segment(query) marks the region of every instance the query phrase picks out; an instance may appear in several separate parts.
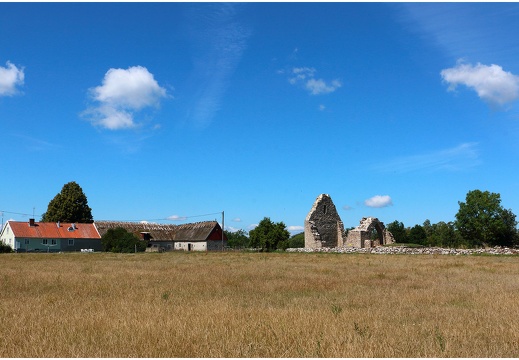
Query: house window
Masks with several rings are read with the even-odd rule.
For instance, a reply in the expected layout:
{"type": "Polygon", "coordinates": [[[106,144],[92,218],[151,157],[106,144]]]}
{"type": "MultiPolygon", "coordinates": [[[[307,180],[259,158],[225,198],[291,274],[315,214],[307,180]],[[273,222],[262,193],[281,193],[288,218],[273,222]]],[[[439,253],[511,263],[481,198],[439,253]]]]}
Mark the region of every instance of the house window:
{"type": "Polygon", "coordinates": [[[43,245],[48,245],[48,240],[47,239],[43,239],[42,242],[43,245]]]}
{"type": "Polygon", "coordinates": [[[53,239],[52,238],[51,243],[52,245],[56,245],[57,244],[57,240],[53,239]]]}
{"type": "Polygon", "coordinates": [[[68,246],[74,246],[74,239],[68,239],[68,246]]]}
{"type": "Polygon", "coordinates": [[[30,244],[30,240],[29,239],[25,239],[24,243],[26,244],[24,245],[29,245],[30,244]]]}

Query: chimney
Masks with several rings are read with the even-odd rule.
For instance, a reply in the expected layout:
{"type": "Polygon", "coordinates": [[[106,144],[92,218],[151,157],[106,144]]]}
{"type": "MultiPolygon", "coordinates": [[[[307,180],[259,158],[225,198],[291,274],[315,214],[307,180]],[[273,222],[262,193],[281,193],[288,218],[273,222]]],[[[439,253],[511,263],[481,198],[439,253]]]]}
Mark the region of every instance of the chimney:
{"type": "Polygon", "coordinates": [[[60,221],[57,222],[57,227],[60,228],[60,221]]]}
{"type": "Polygon", "coordinates": [[[34,218],[30,218],[29,221],[29,225],[30,227],[34,227],[35,225],[35,220],[34,218]]]}

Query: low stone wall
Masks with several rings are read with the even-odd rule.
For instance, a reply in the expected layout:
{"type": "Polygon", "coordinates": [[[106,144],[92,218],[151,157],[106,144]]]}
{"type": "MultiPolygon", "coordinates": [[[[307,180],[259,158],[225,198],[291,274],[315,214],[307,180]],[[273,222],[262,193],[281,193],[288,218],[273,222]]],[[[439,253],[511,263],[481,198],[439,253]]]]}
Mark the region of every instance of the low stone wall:
{"type": "Polygon", "coordinates": [[[388,247],[360,248],[347,247],[335,248],[319,248],[315,249],[309,248],[290,248],[285,250],[288,252],[305,252],[309,253],[313,252],[336,253],[358,253],[381,254],[399,254],[422,255],[478,255],[482,254],[495,255],[519,255],[519,249],[503,247],[498,247],[483,249],[454,249],[431,247],[417,248],[394,246],[390,246],[388,247]]]}

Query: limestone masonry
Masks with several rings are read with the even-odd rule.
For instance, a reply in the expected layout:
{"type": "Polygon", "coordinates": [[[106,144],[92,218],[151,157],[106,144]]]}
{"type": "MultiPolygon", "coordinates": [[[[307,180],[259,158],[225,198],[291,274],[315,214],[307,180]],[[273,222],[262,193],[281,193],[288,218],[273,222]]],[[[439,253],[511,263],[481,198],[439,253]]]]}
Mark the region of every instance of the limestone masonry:
{"type": "Polygon", "coordinates": [[[370,248],[395,242],[393,235],[386,229],[383,223],[376,218],[372,217],[366,217],[361,220],[359,226],[346,232],[342,221],[330,196],[326,194],[321,194],[317,198],[312,207],[305,220],[304,226],[305,242],[305,248],[313,249],[350,247],[359,248],[370,248]]]}

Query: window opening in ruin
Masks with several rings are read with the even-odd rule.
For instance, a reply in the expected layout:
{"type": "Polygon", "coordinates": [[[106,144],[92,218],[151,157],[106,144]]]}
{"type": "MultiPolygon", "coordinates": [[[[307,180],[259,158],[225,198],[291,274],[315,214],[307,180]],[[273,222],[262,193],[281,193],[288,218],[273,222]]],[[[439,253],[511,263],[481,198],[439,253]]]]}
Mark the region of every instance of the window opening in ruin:
{"type": "Polygon", "coordinates": [[[323,205],[323,213],[326,214],[327,212],[327,206],[325,205],[323,205]]]}

